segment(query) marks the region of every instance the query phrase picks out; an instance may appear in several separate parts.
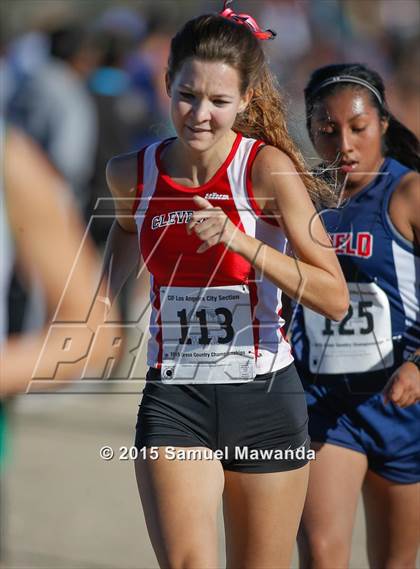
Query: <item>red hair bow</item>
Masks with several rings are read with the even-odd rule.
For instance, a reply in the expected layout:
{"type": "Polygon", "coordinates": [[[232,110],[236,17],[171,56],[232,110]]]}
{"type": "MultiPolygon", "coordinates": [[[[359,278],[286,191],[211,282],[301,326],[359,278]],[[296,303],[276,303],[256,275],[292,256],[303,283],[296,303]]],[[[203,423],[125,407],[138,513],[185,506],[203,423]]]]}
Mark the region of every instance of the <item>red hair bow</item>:
{"type": "Polygon", "coordinates": [[[231,20],[239,24],[247,26],[256,37],[261,40],[267,40],[272,39],[276,36],[276,32],[268,29],[264,31],[259,26],[253,17],[247,14],[237,14],[231,9],[226,7],[234,0],[224,0],[223,10],[218,14],[221,16],[231,20]]]}

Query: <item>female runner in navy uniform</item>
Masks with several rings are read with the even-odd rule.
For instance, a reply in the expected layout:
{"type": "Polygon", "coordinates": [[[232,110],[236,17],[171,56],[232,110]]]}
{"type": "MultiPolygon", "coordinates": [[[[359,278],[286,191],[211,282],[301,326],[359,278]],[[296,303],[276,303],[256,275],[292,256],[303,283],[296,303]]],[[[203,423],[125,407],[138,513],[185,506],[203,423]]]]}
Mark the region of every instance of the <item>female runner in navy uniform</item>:
{"type": "Polygon", "coordinates": [[[151,540],[161,567],[200,569],[219,567],[217,540],[217,511],[223,493],[228,567],[287,567],[290,561],[307,485],[307,414],[304,396],[287,342],[281,332],[281,289],[333,320],[341,319],[348,309],[347,286],[320,220],[314,220],[311,237],[309,228],[315,212],[307,189],[315,198],[323,189],[307,171],[286,130],[282,102],[266,63],[259,39],[269,39],[274,33],[262,31],[251,17],[225,8],[220,15],[204,15],[187,22],[172,41],[166,80],[176,137],[151,146],[137,153],[113,158],[106,173],[116,203],[118,221],[111,232],[107,255],[114,255],[113,287],[116,291],[135,262],[130,248],[137,243],[151,275],[151,315],[147,381],[138,416],[136,444],[140,454],[136,466],[140,494],[151,540]],[[299,262],[285,255],[286,235],[299,257],[299,262]],[[273,450],[289,449],[289,456],[272,455],[273,450]],[[187,451],[196,451],[195,459],[182,460],[187,451]],[[298,448],[304,451],[302,456],[291,456],[298,448]],[[209,455],[208,451],[221,451],[223,456],[209,455]]]}
{"type": "Polygon", "coordinates": [[[309,407],[309,432],[318,456],[311,466],[310,480],[299,539],[302,567],[347,567],[350,559],[352,529],[359,494],[363,486],[370,566],[377,568],[414,568],[420,527],[420,408],[419,339],[420,335],[418,278],[420,270],[419,248],[420,238],[419,144],[415,136],[392,116],[387,107],[383,83],[379,75],[362,65],[341,64],[324,67],[314,72],[305,92],[309,133],[330,180],[336,175],[342,190],[338,209],[322,211],[322,217],[348,283],[351,301],[348,315],[339,323],[334,323],[300,306],[293,328],[292,339],[300,375],[304,381],[309,407]]]}

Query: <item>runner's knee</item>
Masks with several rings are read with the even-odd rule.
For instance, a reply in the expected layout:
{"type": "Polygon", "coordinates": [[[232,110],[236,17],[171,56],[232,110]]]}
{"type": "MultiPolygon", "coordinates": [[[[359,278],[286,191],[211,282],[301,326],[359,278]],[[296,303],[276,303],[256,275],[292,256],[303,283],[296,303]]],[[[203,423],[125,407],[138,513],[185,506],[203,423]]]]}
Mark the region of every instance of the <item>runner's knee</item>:
{"type": "Polygon", "coordinates": [[[213,569],[219,565],[217,560],[212,552],[206,551],[206,547],[204,543],[199,546],[195,546],[184,550],[170,553],[167,557],[167,561],[163,566],[164,569],[213,569]]]}
{"type": "Polygon", "coordinates": [[[344,568],[348,566],[350,554],[350,545],[345,538],[338,535],[330,534],[323,532],[317,532],[310,534],[306,534],[305,541],[308,568],[313,567],[331,569],[331,567],[344,568]]]}

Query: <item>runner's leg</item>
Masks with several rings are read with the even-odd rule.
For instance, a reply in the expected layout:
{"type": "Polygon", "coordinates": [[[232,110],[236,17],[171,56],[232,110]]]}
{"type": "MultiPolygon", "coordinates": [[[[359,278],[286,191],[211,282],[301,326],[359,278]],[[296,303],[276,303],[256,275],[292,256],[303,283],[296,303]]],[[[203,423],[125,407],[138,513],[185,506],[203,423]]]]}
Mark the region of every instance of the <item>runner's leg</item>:
{"type": "MultiPolygon", "coordinates": [[[[136,462],[136,475],[142,504],[150,538],[160,566],[166,569],[214,569],[218,567],[217,524],[217,513],[223,491],[224,479],[222,466],[218,460],[170,460],[165,457],[164,447],[159,447],[159,458],[155,460],[139,458],[136,462]]],[[[204,447],[193,447],[204,451],[204,447]]],[[[192,450],[191,446],[184,450],[192,450]]]]}
{"type": "Polygon", "coordinates": [[[350,556],[352,534],[358,499],[367,469],[367,460],[365,455],[359,452],[335,445],[329,444],[313,443],[313,447],[316,451],[316,459],[311,461],[308,491],[298,537],[300,564],[301,568],[332,569],[342,569],[348,567],[350,556]]]}
{"type": "Polygon", "coordinates": [[[227,569],[277,569],[290,566],[298,526],[301,515],[307,487],[309,465],[295,470],[271,473],[248,473],[225,470],[224,515],[226,539],[227,569]]]}
{"type": "Polygon", "coordinates": [[[363,490],[367,530],[369,563],[372,569],[411,569],[415,567],[418,548],[420,544],[420,484],[399,484],[392,482],[373,472],[368,471],[363,490]]]}

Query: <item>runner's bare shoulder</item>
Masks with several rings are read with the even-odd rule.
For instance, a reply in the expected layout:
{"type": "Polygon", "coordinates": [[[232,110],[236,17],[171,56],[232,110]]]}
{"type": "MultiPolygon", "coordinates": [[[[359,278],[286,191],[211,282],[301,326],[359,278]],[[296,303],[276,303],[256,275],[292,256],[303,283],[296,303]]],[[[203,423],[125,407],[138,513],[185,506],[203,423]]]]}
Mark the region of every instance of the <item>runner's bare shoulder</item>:
{"type": "Polygon", "coordinates": [[[132,214],[133,206],[137,191],[137,151],[132,153],[124,154],[113,157],[108,163],[106,169],[106,175],[108,186],[114,198],[115,211],[119,224],[125,229],[130,232],[135,231],[135,223],[132,214]]]}

